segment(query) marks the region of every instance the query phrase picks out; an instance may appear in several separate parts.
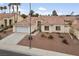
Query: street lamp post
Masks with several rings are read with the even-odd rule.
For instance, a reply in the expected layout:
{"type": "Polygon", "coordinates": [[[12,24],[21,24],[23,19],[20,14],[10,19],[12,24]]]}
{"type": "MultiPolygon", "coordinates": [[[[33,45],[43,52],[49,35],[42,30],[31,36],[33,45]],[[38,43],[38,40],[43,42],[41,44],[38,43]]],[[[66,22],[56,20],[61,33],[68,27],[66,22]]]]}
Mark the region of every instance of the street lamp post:
{"type": "Polygon", "coordinates": [[[31,33],[31,3],[29,3],[29,5],[30,9],[29,7],[30,12],[29,16],[30,24],[30,29],[29,40],[29,48],[31,48],[31,42],[32,38],[31,33]]]}

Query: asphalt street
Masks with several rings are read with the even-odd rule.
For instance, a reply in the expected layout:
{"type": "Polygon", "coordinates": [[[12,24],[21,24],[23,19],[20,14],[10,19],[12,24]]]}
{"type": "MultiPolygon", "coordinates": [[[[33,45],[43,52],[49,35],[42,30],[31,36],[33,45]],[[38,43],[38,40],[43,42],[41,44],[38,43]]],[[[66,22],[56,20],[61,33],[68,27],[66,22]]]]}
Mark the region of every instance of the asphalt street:
{"type": "Polygon", "coordinates": [[[14,52],[2,50],[0,50],[0,56],[30,56],[28,55],[22,54],[14,52]]]}

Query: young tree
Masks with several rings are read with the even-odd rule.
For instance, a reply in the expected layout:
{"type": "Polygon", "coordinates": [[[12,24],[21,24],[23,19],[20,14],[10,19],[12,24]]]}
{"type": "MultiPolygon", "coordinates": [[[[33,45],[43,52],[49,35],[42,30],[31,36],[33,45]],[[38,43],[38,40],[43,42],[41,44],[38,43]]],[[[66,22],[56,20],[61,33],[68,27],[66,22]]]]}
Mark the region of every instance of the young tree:
{"type": "Polygon", "coordinates": [[[40,15],[37,13],[33,16],[38,17],[40,15]]]}
{"type": "Polygon", "coordinates": [[[53,16],[58,16],[57,12],[55,11],[57,10],[53,10],[52,15],[53,16]]]}
{"type": "Polygon", "coordinates": [[[0,8],[1,12],[3,12],[3,7],[1,5],[0,8]]]}
{"type": "Polygon", "coordinates": [[[4,6],[3,9],[5,10],[4,13],[6,13],[7,6],[4,6]]]}
{"type": "Polygon", "coordinates": [[[34,15],[34,11],[32,9],[29,14],[29,15],[33,16],[34,15]]]}
{"type": "Polygon", "coordinates": [[[22,14],[21,16],[25,19],[27,16],[28,15],[22,14]]]}

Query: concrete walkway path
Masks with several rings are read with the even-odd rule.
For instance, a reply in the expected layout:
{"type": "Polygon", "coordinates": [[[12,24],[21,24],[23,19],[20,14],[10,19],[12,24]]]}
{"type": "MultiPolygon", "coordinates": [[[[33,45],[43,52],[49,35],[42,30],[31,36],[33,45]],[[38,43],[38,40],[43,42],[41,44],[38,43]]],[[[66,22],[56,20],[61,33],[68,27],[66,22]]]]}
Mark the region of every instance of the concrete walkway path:
{"type": "Polygon", "coordinates": [[[12,34],[6,37],[1,40],[0,39],[0,43],[7,44],[16,44],[24,38],[27,34],[25,33],[12,33],[12,34]]]}

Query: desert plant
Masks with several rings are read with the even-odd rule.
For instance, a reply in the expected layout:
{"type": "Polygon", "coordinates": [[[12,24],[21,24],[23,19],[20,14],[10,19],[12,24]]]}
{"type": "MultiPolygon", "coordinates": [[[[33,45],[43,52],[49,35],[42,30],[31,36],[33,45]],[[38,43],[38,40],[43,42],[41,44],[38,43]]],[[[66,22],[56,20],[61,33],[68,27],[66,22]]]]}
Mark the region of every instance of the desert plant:
{"type": "Polygon", "coordinates": [[[53,36],[51,35],[48,36],[49,39],[53,39],[53,36]]]}
{"type": "Polygon", "coordinates": [[[64,40],[62,40],[63,43],[67,45],[69,44],[65,38],[64,40]]]}
{"type": "Polygon", "coordinates": [[[47,37],[43,34],[41,34],[41,37],[47,37]]]}
{"type": "Polygon", "coordinates": [[[34,38],[31,36],[29,36],[28,39],[31,40],[34,38]]]}

